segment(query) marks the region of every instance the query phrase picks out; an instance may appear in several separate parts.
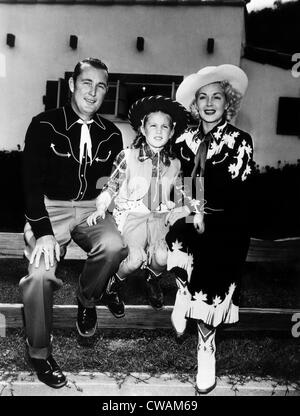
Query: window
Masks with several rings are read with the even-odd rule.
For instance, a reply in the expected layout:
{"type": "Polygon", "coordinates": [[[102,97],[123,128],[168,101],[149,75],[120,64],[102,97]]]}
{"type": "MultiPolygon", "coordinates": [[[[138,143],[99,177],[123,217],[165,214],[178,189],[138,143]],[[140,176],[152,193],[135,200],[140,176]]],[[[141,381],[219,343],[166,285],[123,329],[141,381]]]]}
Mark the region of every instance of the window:
{"type": "Polygon", "coordinates": [[[286,135],[293,135],[300,136],[300,98],[294,97],[279,97],[278,111],[277,120],[277,134],[286,135]]]}
{"type": "MultiPolygon", "coordinates": [[[[126,120],[129,108],[135,101],[143,97],[153,95],[164,95],[168,97],[175,98],[175,93],[178,86],[183,80],[182,76],[167,75],[131,74],[127,74],[109,73],[109,88],[100,110],[101,114],[106,115],[112,118],[126,120]]],[[[58,107],[66,104],[69,98],[68,80],[73,72],[66,72],[64,78],[61,78],[57,81],[47,81],[46,90],[46,94],[44,97],[45,110],[58,107]]]]}

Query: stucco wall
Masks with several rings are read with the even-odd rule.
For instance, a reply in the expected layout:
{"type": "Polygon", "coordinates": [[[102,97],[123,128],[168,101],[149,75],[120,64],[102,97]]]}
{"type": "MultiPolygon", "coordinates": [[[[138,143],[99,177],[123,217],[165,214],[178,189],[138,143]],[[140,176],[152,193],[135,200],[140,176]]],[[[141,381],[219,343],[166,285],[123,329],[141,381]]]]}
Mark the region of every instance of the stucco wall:
{"type": "MultiPolygon", "coordinates": [[[[42,5],[0,4],[0,22],[2,41],[0,45],[0,149],[16,149],[17,145],[23,145],[25,131],[33,115],[43,111],[42,97],[45,93],[46,80],[59,78],[67,71],[71,71],[78,60],[88,56],[96,56],[102,58],[108,65],[111,72],[183,75],[196,71],[200,66],[227,63],[239,64],[244,31],[243,8],[227,6],[118,6],[42,5]],[[5,43],[6,32],[16,34],[16,46],[10,49],[5,43]],[[145,40],[145,51],[139,54],[135,46],[137,36],[143,36],[145,40]],[[215,52],[210,56],[206,51],[206,42],[209,37],[215,38],[215,52]],[[74,51],[68,45],[70,34],[78,35],[78,50],[74,51]]],[[[120,125],[128,140],[128,126],[120,125]]]]}
{"type": "MultiPolygon", "coordinates": [[[[262,167],[267,165],[276,166],[279,160],[283,163],[295,163],[300,157],[300,137],[279,135],[276,134],[278,103],[279,96],[294,97],[300,97],[300,78],[294,78],[290,70],[286,70],[271,66],[250,61],[246,59],[242,59],[241,65],[249,77],[249,87],[243,103],[242,110],[237,120],[237,125],[251,134],[253,138],[255,147],[255,161],[262,167]]],[[[291,61],[291,69],[293,64],[291,61]]]]}

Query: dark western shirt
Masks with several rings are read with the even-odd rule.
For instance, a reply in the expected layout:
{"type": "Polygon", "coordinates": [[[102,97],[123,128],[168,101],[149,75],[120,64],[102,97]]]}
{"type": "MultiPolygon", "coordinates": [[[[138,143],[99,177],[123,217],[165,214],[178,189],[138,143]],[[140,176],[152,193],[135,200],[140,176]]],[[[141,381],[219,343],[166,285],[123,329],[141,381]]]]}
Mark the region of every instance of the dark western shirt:
{"type": "Polygon", "coordinates": [[[176,140],[175,150],[181,162],[183,173],[188,178],[196,168],[196,176],[204,175],[204,189],[205,211],[209,214],[216,213],[219,211],[223,211],[237,223],[243,223],[249,215],[249,205],[250,201],[249,184],[248,180],[252,173],[254,168],[252,139],[250,135],[225,121],[221,120],[219,124],[216,126],[205,136],[201,125],[197,128],[190,128],[180,137],[176,140]],[[198,152],[205,152],[204,159],[201,164],[201,157],[198,152]],[[207,143],[205,147],[200,146],[205,140],[207,143]],[[200,156],[198,166],[197,163],[197,155],[200,156]]]}
{"type": "Polygon", "coordinates": [[[79,159],[81,124],[77,123],[78,116],[69,105],[61,108],[44,112],[33,118],[26,134],[23,158],[23,169],[25,200],[25,215],[31,226],[36,238],[53,233],[51,225],[44,201],[45,196],[51,200],[76,201],[93,200],[99,193],[97,185],[98,179],[109,177],[115,157],[123,148],[122,136],[120,130],[111,122],[101,117],[98,113],[94,114],[92,123],[88,125],[92,144],[92,162],[87,155],[86,145],[81,163],[79,159]]]}

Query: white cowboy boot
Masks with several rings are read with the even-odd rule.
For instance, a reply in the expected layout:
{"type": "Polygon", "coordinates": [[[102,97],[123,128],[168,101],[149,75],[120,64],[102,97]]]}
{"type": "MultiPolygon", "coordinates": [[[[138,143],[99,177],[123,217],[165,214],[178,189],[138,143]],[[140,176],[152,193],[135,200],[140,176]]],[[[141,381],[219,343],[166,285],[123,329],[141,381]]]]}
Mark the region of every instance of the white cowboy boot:
{"type": "Polygon", "coordinates": [[[214,329],[204,336],[198,322],[198,335],[199,339],[197,356],[198,362],[198,369],[196,379],[196,388],[199,393],[206,394],[215,388],[216,384],[216,363],[215,354],[216,350],[215,337],[215,329],[214,329]]]}
{"type": "Polygon", "coordinates": [[[178,288],[176,296],[175,302],[171,316],[171,321],[174,328],[177,334],[177,338],[183,335],[186,328],[187,321],[186,314],[189,304],[191,300],[191,295],[187,287],[187,282],[184,282],[176,276],[176,281],[178,288]]]}

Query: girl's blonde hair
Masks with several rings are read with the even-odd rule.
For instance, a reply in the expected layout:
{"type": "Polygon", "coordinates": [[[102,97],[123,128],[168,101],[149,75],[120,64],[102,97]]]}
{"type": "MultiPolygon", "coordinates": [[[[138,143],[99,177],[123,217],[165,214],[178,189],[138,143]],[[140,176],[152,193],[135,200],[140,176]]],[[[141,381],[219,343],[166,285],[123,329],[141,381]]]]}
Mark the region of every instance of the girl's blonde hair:
{"type": "MultiPolygon", "coordinates": [[[[233,88],[231,84],[227,81],[220,81],[219,83],[224,93],[226,102],[228,106],[224,113],[226,120],[229,121],[236,116],[240,108],[241,103],[243,96],[240,92],[233,88]]],[[[200,118],[196,102],[201,88],[197,92],[193,101],[190,106],[190,110],[192,115],[194,119],[199,120],[200,118]]]]}

